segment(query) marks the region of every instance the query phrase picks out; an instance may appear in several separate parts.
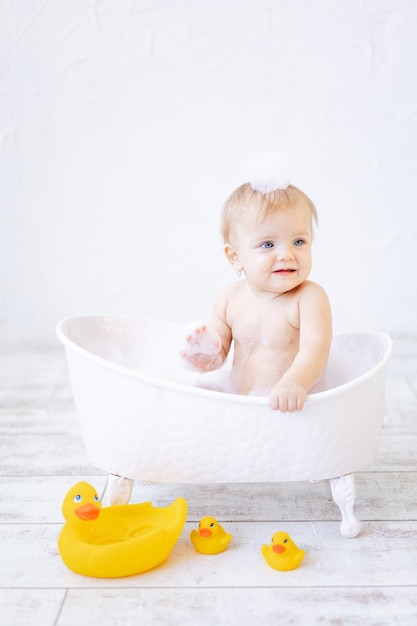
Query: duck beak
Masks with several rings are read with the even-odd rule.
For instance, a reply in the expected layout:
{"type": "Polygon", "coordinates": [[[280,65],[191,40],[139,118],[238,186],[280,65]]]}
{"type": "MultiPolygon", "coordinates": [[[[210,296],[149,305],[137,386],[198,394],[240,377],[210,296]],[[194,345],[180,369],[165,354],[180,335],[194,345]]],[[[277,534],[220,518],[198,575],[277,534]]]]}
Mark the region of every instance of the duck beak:
{"type": "Polygon", "coordinates": [[[78,518],[82,520],[93,520],[97,518],[100,512],[100,508],[92,504],[88,503],[84,505],[75,509],[74,511],[78,518]]]}
{"type": "Polygon", "coordinates": [[[205,537],[209,537],[213,534],[212,533],[208,528],[203,528],[199,530],[199,532],[200,536],[205,537]]]}
{"type": "Polygon", "coordinates": [[[276,553],[279,554],[285,552],[285,547],[279,544],[276,544],[272,546],[272,550],[276,553]]]}

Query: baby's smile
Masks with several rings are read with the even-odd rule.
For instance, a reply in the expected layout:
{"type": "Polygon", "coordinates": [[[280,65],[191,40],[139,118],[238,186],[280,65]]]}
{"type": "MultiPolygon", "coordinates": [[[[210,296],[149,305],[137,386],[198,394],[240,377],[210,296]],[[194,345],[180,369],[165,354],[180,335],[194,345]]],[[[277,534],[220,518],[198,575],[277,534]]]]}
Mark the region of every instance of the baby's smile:
{"type": "Polygon", "coordinates": [[[282,275],[283,274],[290,274],[296,271],[295,269],[289,268],[281,268],[283,269],[274,270],[273,273],[282,275]]]}

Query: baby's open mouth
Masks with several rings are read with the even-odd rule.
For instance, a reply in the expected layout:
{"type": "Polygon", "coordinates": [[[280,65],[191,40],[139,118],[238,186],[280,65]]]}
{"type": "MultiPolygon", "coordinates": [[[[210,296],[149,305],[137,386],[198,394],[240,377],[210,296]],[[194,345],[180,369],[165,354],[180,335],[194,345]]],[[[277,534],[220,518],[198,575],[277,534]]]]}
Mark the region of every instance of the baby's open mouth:
{"type": "Polygon", "coordinates": [[[274,273],[276,274],[281,274],[292,273],[296,271],[297,270],[293,269],[288,268],[286,269],[275,270],[274,273]]]}

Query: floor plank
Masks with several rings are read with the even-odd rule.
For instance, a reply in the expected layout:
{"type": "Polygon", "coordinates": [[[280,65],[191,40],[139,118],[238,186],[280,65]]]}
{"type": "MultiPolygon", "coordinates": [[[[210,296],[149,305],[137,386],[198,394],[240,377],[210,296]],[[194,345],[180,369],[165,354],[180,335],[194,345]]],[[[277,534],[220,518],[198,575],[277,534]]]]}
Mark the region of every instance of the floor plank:
{"type": "MultiPolygon", "coordinates": [[[[338,508],[332,500],[328,480],[312,484],[307,482],[283,483],[201,484],[203,485],[135,483],[131,502],[151,501],[155,506],[165,506],[178,497],[184,497],[189,503],[188,520],[197,521],[205,515],[212,514],[221,521],[269,521],[273,520],[286,521],[339,521],[341,516],[338,508]]],[[[61,504],[67,490],[81,479],[91,483],[101,495],[108,479],[104,473],[95,474],[76,474],[63,477],[49,476],[0,478],[0,492],[2,496],[1,522],[20,524],[35,523],[63,523],[61,504]]],[[[356,474],[357,489],[356,512],[362,521],[385,521],[416,520],[417,500],[417,472],[369,472],[356,474]]]]}
{"type": "Polygon", "coordinates": [[[56,626],[72,626],[77,623],[96,624],[103,626],[128,626],[134,622],[146,626],[204,626],[246,624],[255,624],[259,626],[311,626],[327,624],[338,626],[414,626],[417,613],[417,600],[413,589],[358,587],[342,589],[333,586],[327,589],[307,588],[301,589],[288,587],[279,590],[274,588],[239,589],[231,588],[200,588],[181,594],[177,589],[109,590],[98,589],[94,590],[74,589],[70,590],[56,626]]]}
{"type": "Polygon", "coordinates": [[[66,590],[62,589],[8,589],[0,588],[1,623],[7,626],[54,626],[67,594],[66,590]]]}

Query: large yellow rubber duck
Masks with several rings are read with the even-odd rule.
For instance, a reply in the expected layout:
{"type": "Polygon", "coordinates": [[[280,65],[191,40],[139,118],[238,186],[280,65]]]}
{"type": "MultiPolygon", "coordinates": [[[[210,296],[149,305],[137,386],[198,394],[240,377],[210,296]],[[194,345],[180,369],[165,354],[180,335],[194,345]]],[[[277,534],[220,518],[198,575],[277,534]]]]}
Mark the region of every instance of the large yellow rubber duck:
{"type": "Polygon", "coordinates": [[[269,566],[277,570],[286,571],[294,569],[298,567],[302,561],[305,555],[305,551],[298,548],[294,542],[286,532],[278,531],[272,536],[272,541],[271,546],[263,545],[261,551],[262,554],[269,566]]]}
{"type": "Polygon", "coordinates": [[[168,506],[159,508],[153,506],[149,503],[119,505],[102,508],[100,500],[93,486],[85,482],[79,482],[68,491],[63,503],[62,510],[66,521],[58,540],[58,546],[61,557],[68,568],[77,573],[86,576],[104,578],[122,577],[138,574],[158,566],[166,560],[179,537],[185,524],[187,512],[187,501],[180,497],[168,506]]]}
{"type": "Polygon", "coordinates": [[[206,516],[200,520],[198,531],[192,530],[190,534],[190,538],[196,550],[201,553],[210,555],[217,554],[225,550],[230,542],[232,535],[227,533],[214,517],[206,516]]]}

